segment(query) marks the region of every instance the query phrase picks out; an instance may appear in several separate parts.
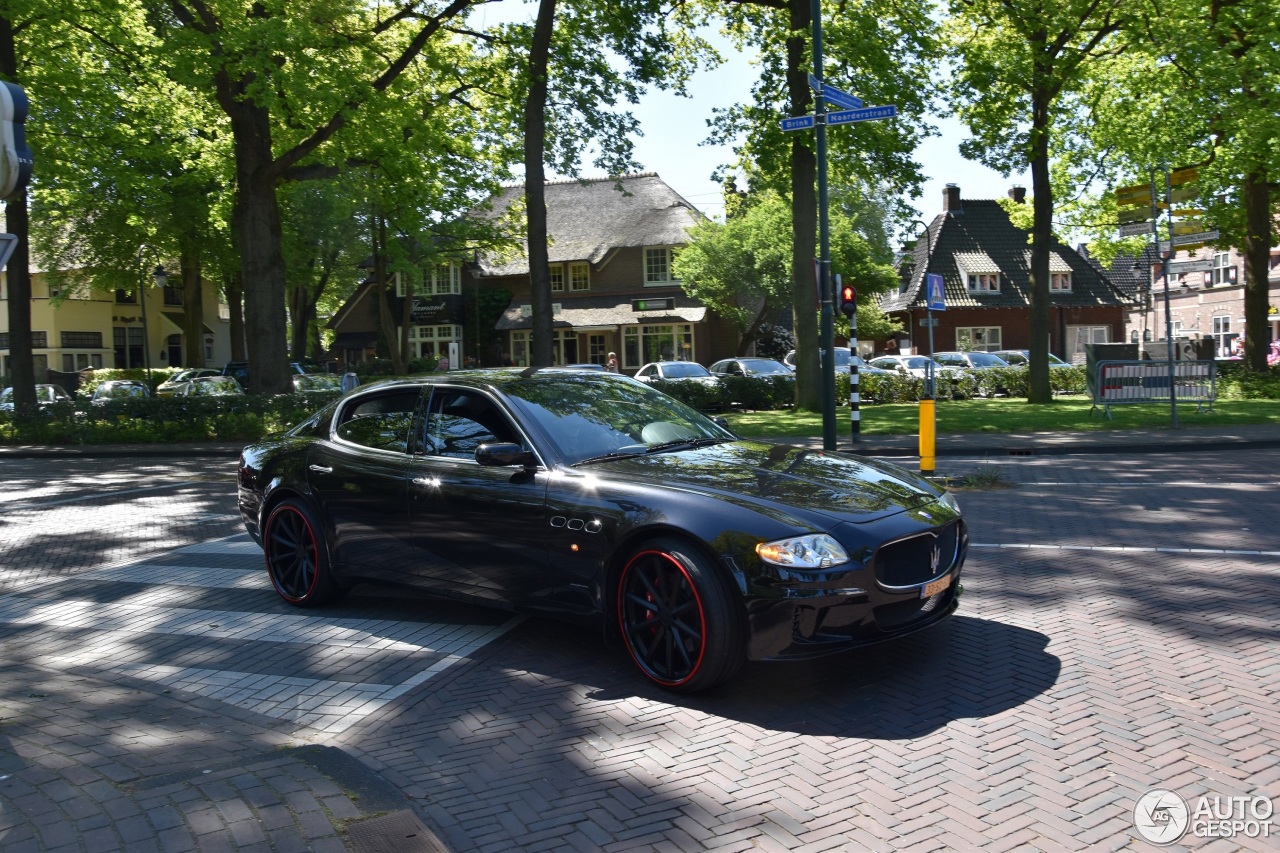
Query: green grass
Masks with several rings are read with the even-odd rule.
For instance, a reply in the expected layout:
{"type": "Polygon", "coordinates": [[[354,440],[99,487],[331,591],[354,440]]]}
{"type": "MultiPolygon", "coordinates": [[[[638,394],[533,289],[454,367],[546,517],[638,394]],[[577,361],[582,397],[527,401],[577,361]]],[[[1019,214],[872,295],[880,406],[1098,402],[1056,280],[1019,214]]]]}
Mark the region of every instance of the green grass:
{"type": "MultiPolygon", "coordinates": [[[[1170,429],[1170,407],[1166,404],[1141,404],[1113,406],[1109,421],[1100,408],[1091,413],[1092,403],[1086,398],[1058,398],[1049,404],[1031,405],[1022,398],[1008,398],[937,401],[936,412],[938,433],[995,433],[1145,429],[1170,429]]],[[[1179,426],[1231,426],[1247,424],[1280,423],[1280,400],[1218,400],[1211,411],[1197,413],[1194,403],[1177,406],[1179,426]]],[[[730,426],[741,435],[757,437],[822,436],[821,414],[783,410],[727,414],[730,426]]],[[[862,435],[917,434],[920,406],[913,404],[864,405],[859,409],[862,435]]],[[[847,435],[850,425],[848,406],[837,408],[837,433],[847,435]]]]}

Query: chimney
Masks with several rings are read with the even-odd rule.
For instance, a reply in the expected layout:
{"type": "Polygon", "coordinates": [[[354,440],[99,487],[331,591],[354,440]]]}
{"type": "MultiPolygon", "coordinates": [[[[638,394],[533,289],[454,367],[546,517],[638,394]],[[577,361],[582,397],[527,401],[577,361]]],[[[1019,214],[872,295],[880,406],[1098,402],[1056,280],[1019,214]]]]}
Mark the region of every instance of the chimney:
{"type": "Polygon", "coordinates": [[[1015,185],[1008,191],[1008,195],[1016,204],[1024,204],[1026,192],[1024,187],[1019,185],[1015,185]]]}
{"type": "Polygon", "coordinates": [[[945,185],[943,193],[943,212],[961,212],[960,190],[959,186],[953,183],[949,183],[945,185]]]}

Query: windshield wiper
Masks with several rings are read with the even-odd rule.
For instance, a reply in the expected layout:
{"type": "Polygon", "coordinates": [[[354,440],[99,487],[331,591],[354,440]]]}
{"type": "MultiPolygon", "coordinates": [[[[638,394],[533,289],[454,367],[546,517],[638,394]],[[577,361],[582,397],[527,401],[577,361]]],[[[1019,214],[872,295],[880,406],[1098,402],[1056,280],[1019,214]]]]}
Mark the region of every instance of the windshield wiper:
{"type": "Polygon", "coordinates": [[[627,451],[615,451],[591,457],[572,463],[573,467],[583,465],[616,460],[626,458],[630,458],[642,455],[648,451],[638,450],[631,450],[627,451]]]}
{"type": "Polygon", "coordinates": [[[649,446],[645,452],[650,453],[663,452],[678,449],[695,449],[734,440],[727,438],[682,438],[659,443],[649,446]]]}

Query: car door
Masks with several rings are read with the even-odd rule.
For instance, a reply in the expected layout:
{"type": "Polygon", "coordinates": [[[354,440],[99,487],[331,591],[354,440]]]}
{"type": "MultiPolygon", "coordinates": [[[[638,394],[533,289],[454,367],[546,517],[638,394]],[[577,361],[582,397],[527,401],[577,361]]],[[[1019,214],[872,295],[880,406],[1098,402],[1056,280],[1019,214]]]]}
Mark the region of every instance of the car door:
{"type": "Polygon", "coordinates": [[[330,537],[331,553],[343,573],[377,581],[399,581],[399,568],[412,558],[409,519],[409,443],[422,394],[420,386],[381,388],[350,398],[339,408],[330,440],[315,443],[307,455],[308,483],[317,502],[330,537]]]}
{"type": "Polygon", "coordinates": [[[482,444],[515,443],[531,450],[532,444],[497,400],[478,389],[436,386],[429,401],[420,439],[410,463],[409,505],[415,558],[405,579],[414,583],[445,584],[452,591],[510,605],[544,594],[553,581],[547,576],[546,541],[550,533],[544,503],[548,478],[546,466],[481,466],[474,453],[482,444]]]}

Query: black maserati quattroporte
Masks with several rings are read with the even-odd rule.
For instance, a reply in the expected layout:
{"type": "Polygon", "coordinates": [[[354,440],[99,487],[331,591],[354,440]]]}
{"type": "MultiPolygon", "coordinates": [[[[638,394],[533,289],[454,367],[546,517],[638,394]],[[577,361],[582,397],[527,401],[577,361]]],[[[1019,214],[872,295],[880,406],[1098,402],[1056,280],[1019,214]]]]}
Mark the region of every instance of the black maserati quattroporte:
{"type": "Polygon", "coordinates": [[[609,638],[620,638],[643,675],[664,688],[690,693],[729,678],[745,660],[802,659],[896,637],[936,624],[955,610],[968,539],[955,499],[939,488],[901,468],[858,457],[740,439],[711,418],[640,382],[613,373],[552,369],[460,371],[360,387],[278,438],[247,447],[239,464],[239,507],[249,532],[264,548],[268,572],[280,597],[299,606],[323,605],[359,582],[410,584],[433,592],[505,608],[597,622],[609,638]]]}

